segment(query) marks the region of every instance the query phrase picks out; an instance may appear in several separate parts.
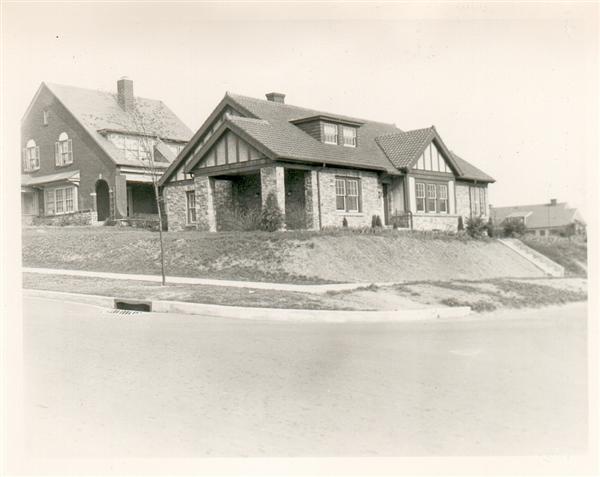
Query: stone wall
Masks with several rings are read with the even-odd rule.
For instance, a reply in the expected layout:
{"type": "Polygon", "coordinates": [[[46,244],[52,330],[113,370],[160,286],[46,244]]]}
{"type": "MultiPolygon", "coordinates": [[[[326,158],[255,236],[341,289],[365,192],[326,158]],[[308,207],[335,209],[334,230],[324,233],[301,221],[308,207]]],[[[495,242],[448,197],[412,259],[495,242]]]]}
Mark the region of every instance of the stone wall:
{"type": "Polygon", "coordinates": [[[470,207],[469,184],[462,183],[457,181],[455,186],[456,202],[456,215],[462,215],[464,220],[470,216],[471,212],[470,207]]]}
{"type": "Polygon", "coordinates": [[[167,226],[169,231],[177,231],[196,226],[192,224],[187,224],[187,204],[186,191],[195,191],[195,186],[192,180],[166,184],[163,190],[163,196],[166,214],[167,226]]]}
{"type": "Polygon", "coordinates": [[[32,217],[31,221],[32,225],[61,226],[72,225],[90,225],[96,222],[96,213],[92,210],[84,210],[71,213],[48,216],[40,216],[32,217]]]}
{"type": "Polygon", "coordinates": [[[458,227],[458,216],[445,214],[413,214],[412,221],[414,230],[437,230],[451,232],[456,232],[458,227]]]}
{"type": "Polygon", "coordinates": [[[341,227],[345,216],[349,227],[356,227],[371,226],[372,215],[379,215],[383,221],[384,216],[382,194],[382,187],[379,181],[378,174],[373,172],[328,168],[319,170],[320,195],[321,213],[321,227],[341,227]],[[362,207],[359,213],[336,211],[336,193],[335,182],[336,176],[352,177],[356,177],[360,178],[360,183],[362,202],[362,207]]]}
{"type": "Polygon", "coordinates": [[[215,202],[215,198],[214,194],[215,188],[215,179],[207,176],[196,176],[194,179],[197,216],[197,226],[198,230],[214,232],[217,230],[215,202]]]}

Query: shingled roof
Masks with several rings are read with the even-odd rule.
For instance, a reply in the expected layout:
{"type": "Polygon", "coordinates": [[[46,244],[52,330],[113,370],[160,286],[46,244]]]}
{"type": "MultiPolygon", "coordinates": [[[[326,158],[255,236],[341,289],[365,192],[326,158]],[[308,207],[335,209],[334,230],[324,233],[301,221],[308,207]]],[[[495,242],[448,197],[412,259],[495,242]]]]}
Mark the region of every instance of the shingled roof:
{"type": "Polygon", "coordinates": [[[560,203],[552,203],[502,207],[493,207],[491,210],[492,217],[495,223],[500,224],[508,217],[526,217],[526,228],[532,228],[559,227],[567,226],[576,220],[582,223],[586,223],[576,208],[570,208],[566,202],[560,203]]]}
{"type": "MultiPolygon", "coordinates": [[[[99,131],[140,134],[144,133],[135,123],[130,115],[121,108],[118,102],[116,93],[102,91],[49,83],[42,83],[42,87],[46,87],[80,123],[117,165],[123,165],[140,166],[140,161],[126,159],[121,151],[99,131]]],[[[192,137],[192,132],[162,101],[139,97],[135,97],[136,105],[143,119],[145,133],[153,136],[157,136],[164,140],[187,142],[192,137]]]]}
{"type": "Polygon", "coordinates": [[[193,159],[186,164],[185,171],[190,172],[201,158],[205,150],[210,148],[209,142],[198,151],[197,142],[209,127],[216,111],[229,105],[247,117],[228,115],[223,126],[242,133],[269,152],[272,159],[293,160],[321,164],[328,164],[377,170],[392,174],[400,174],[399,169],[409,167],[418,157],[429,142],[435,138],[446,152],[449,161],[460,178],[464,168],[471,172],[463,178],[492,182],[494,179],[463,160],[456,160],[446,148],[434,127],[404,132],[392,124],[367,120],[266,100],[235,94],[227,93],[215,111],[198,131],[188,145],[168,169],[161,179],[161,183],[165,183],[183,161],[187,160],[192,154],[196,153],[193,159]],[[325,118],[330,120],[355,124],[358,129],[356,148],[338,147],[323,143],[306,132],[295,124],[311,118],[325,118]]]}

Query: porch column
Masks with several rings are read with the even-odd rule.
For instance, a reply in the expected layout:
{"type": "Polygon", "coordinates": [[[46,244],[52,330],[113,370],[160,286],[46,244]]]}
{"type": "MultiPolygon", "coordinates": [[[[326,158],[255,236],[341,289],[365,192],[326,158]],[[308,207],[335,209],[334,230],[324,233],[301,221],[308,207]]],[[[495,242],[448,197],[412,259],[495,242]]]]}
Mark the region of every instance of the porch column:
{"type": "Polygon", "coordinates": [[[111,188],[113,192],[112,197],[113,198],[112,209],[113,219],[127,217],[127,190],[126,177],[120,173],[115,176],[115,184],[114,188],[111,188]]]}
{"type": "Polygon", "coordinates": [[[318,201],[319,196],[317,176],[317,171],[306,171],[305,176],[305,182],[304,186],[305,190],[306,225],[306,229],[318,230],[320,226],[319,220],[318,201]]]}
{"type": "Polygon", "coordinates": [[[272,192],[275,196],[277,204],[283,214],[285,215],[285,195],[284,168],[281,166],[269,166],[260,169],[261,185],[261,199],[263,208],[265,204],[268,196],[272,192]]]}
{"type": "Polygon", "coordinates": [[[197,229],[207,231],[216,232],[216,215],[214,195],[214,179],[207,176],[195,176],[194,180],[195,186],[196,209],[197,217],[197,229]]]}

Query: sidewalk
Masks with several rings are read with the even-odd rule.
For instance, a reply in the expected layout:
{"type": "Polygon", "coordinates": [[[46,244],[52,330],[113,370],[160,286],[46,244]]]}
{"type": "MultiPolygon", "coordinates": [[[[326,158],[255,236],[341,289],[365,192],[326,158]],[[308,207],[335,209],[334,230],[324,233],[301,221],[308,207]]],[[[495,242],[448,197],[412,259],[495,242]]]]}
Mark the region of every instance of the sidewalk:
{"type": "MultiPolygon", "coordinates": [[[[322,284],[312,285],[277,283],[225,280],[185,277],[177,277],[167,276],[166,280],[168,284],[177,284],[202,285],[258,289],[313,293],[321,294],[330,291],[339,291],[352,290],[370,285],[370,283],[356,283],[322,284]]],[[[21,272],[54,275],[62,275],[120,280],[130,280],[154,282],[160,283],[162,278],[158,275],[126,274],[64,269],[34,268],[23,267],[21,272]]],[[[392,283],[377,283],[377,285],[389,285],[392,283]]]]}

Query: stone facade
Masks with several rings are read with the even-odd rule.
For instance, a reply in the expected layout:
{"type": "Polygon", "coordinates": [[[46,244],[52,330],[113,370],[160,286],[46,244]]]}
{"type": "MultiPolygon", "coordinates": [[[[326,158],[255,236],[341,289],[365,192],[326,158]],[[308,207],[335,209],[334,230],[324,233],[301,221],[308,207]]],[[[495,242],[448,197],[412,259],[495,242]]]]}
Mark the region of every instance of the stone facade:
{"type": "Polygon", "coordinates": [[[317,171],[312,170],[310,171],[306,171],[305,176],[305,182],[304,186],[305,192],[306,227],[308,229],[315,230],[319,230],[319,207],[317,202],[318,198],[317,189],[317,171]]]}
{"type": "Polygon", "coordinates": [[[469,184],[457,182],[455,187],[456,203],[456,211],[457,215],[463,216],[463,219],[470,217],[471,211],[470,207],[469,184]]]}
{"type": "Polygon", "coordinates": [[[215,205],[215,179],[207,176],[196,176],[194,179],[197,216],[197,226],[198,230],[214,232],[217,230],[217,225],[215,205]]]}
{"type": "Polygon", "coordinates": [[[321,215],[321,227],[341,227],[345,216],[349,227],[358,227],[371,226],[372,215],[379,215],[383,221],[384,215],[382,193],[382,187],[377,173],[371,172],[343,169],[325,168],[318,171],[318,177],[321,215]],[[336,184],[335,179],[339,176],[360,178],[361,200],[362,204],[361,211],[357,213],[336,211],[336,184]]]}
{"type": "Polygon", "coordinates": [[[195,224],[187,224],[187,202],[186,191],[195,191],[195,185],[192,180],[188,180],[166,185],[163,189],[164,208],[166,215],[168,230],[173,231],[179,231],[188,228],[195,228],[195,224]]]}
{"type": "Polygon", "coordinates": [[[72,225],[90,225],[96,223],[96,213],[92,210],[83,210],[75,212],[64,214],[48,216],[37,216],[31,218],[31,224],[34,225],[59,226],[72,225]]]}
{"type": "Polygon", "coordinates": [[[275,165],[261,168],[260,170],[261,186],[261,195],[262,205],[264,205],[270,192],[274,193],[277,203],[282,213],[285,213],[285,196],[284,173],[284,167],[275,165]]]}
{"type": "Polygon", "coordinates": [[[449,232],[456,232],[458,227],[458,216],[445,214],[413,214],[412,221],[414,230],[437,230],[449,232]]]}

